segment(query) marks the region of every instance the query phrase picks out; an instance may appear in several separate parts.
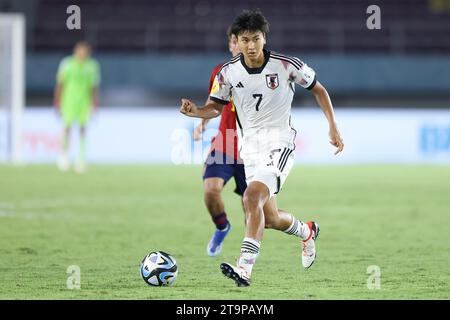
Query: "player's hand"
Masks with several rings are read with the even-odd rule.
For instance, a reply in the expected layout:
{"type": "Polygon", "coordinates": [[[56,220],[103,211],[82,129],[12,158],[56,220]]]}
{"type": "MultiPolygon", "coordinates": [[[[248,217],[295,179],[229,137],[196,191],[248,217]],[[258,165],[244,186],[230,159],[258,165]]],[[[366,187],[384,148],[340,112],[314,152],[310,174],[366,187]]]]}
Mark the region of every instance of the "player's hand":
{"type": "Polygon", "coordinates": [[[186,115],[186,116],[195,117],[197,113],[197,106],[191,101],[187,99],[181,99],[181,105],[180,112],[186,115]]]}
{"type": "Polygon", "coordinates": [[[204,133],[205,127],[201,122],[194,130],[193,133],[193,140],[196,141],[201,140],[202,136],[203,131],[204,133]]]}
{"type": "Polygon", "coordinates": [[[335,155],[343,151],[344,145],[343,140],[340,135],[339,131],[336,127],[332,127],[329,132],[330,142],[333,146],[337,147],[337,149],[335,153],[334,152],[335,155]]]}

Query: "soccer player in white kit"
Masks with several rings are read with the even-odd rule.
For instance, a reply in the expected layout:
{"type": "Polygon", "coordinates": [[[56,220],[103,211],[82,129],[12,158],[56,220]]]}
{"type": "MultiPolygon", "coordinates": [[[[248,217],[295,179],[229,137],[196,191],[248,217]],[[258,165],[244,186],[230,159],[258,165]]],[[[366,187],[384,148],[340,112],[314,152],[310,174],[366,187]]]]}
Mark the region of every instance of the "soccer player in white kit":
{"type": "Polygon", "coordinates": [[[266,36],[269,30],[269,23],[259,10],[251,11],[245,10],[235,18],[231,28],[231,33],[236,35],[241,53],[223,65],[217,75],[211,91],[209,102],[201,109],[188,99],[182,99],[180,112],[190,117],[211,118],[220,115],[223,105],[227,104],[232,97],[236,110],[238,129],[240,155],[244,162],[247,184],[243,199],[246,216],[246,230],[237,266],[223,262],[220,267],[224,275],[235,281],[238,286],[250,286],[251,272],[259,252],[264,228],[271,228],[299,237],[302,244],[302,265],[306,269],[312,265],[316,256],[315,243],[320,229],[315,221],[302,222],[292,215],[277,208],[275,195],[279,193],[294,163],[294,143],[296,132],[290,125],[291,106],[295,89],[295,83],[311,91],[328,120],[330,143],[337,148],[335,154],[342,152],[344,145],[334,117],[333,108],[327,91],[317,80],[314,70],[297,58],[265,50],[266,36]]]}

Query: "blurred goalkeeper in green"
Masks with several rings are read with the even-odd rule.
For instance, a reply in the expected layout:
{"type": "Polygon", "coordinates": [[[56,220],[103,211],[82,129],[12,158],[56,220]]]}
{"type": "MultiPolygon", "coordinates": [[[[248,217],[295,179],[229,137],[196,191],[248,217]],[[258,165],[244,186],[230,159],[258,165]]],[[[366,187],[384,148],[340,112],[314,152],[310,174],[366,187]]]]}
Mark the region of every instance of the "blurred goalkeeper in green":
{"type": "Polygon", "coordinates": [[[58,161],[58,168],[63,171],[67,171],[70,167],[69,150],[70,131],[74,124],[78,124],[80,136],[79,143],[79,150],[75,164],[75,170],[79,173],[85,172],[86,168],[86,126],[88,122],[93,108],[98,107],[98,87],[100,83],[100,70],[99,65],[96,60],[90,57],[91,53],[91,49],[89,44],[85,42],[79,42],[75,45],[73,55],[63,59],[60,63],[57,74],[57,82],[54,95],[54,104],[58,109],[64,123],[64,129],[62,137],[60,153],[58,161]]]}

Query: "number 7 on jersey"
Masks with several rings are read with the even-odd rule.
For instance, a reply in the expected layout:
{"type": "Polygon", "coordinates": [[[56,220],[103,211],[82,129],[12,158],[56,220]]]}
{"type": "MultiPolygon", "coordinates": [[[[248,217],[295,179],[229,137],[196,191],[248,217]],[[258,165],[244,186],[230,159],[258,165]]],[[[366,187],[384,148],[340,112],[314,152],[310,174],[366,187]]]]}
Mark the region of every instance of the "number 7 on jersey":
{"type": "Polygon", "coordinates": [[[259,106],[262,100],[262,94],[253,94],[253,98],[256,98],[254,99],[258,98],[258,100],[256,104],[256,111],[259,111],[259,106]]]}

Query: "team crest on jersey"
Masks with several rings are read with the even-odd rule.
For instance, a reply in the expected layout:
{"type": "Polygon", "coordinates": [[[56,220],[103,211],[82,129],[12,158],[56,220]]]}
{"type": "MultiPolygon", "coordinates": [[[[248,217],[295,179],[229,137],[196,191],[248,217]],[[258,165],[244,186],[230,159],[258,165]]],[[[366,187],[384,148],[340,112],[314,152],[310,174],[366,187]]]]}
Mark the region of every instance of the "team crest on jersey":
{"type": "Polygon", "coordinates": [[[278,78],[278,74],[270,74],[266,75],[266,82],[267,86],[271,89],[276,89],[278,87],[279,83],[278,78]]]}

